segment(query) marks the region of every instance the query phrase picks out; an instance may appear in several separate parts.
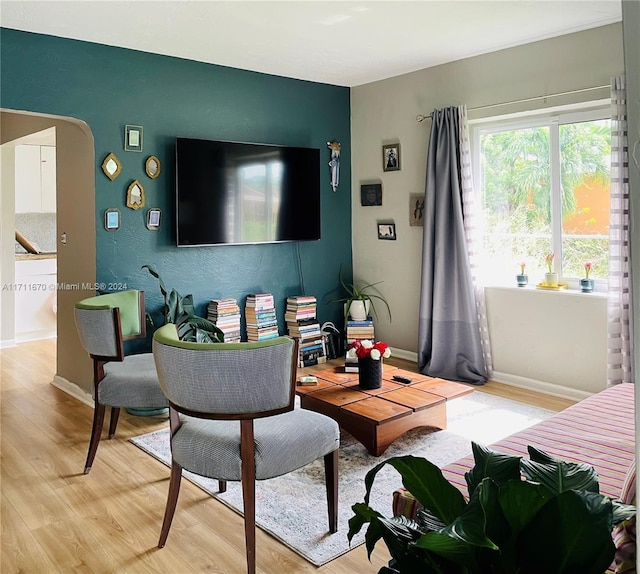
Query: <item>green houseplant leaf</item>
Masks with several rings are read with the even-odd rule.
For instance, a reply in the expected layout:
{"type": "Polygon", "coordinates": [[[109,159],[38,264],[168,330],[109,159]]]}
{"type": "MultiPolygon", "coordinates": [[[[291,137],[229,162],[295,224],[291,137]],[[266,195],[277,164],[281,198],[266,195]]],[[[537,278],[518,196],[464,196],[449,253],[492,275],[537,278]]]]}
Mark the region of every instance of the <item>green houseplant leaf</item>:
{"type": "Polygon", "coordinates": [[[478,443],[472,442],[472,449],[475,465],[469,472],[465,473],[465,478],[470,496],[483,479],[487,477],[491,478],[499,485],[505,484],[508,480],[520,479],[520,462],[522,457],[518,456],[508,455],[494,451],[478,443]]]}
{"type": "Polygon", "coordinates": [[[541,483],[554,493],[558,494],[567,490],[581,490],[599,493],[598,477],[594,468],[590,465],[583,463],[565,462],[555,458],[529,445],[530,460],[522,459],[521,464],[522,472],[527,480],[541,483]]]}
{"type": "Polygon", "coordinates": [[[614,559],[615,549],[611,536],[611,502],[604,496],[591,492],[580,492],[569,490],[561,493],[549,500],[523,530],[518,540],[518,550],[522,574],[564,574],[573,572],[583,574],[603,574],[614,559]]]}

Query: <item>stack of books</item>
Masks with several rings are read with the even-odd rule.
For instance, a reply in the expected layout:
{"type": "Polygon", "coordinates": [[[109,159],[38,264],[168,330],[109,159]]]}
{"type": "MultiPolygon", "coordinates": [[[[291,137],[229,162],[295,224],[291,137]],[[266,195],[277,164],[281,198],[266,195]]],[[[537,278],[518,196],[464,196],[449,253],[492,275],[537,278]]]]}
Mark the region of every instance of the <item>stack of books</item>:
{"type": "Polygon", "coordinates": [[[240,320],[241,320],[240,309],[236,299],[228,298],[227,299],[213,300],[209,303],[207,310],[207,319],[214,323],[224,334],[224,341],[232,343],[241,341],[240,320]]]}
{"type": "MultiPolygon", "coordinates": [[[[374,340],[374,324],[371,317],[367,317],[367,319],[361,321],[349,319],[347,323],[346,331],[347,349],[353,341],[365,339],[374,340]]],[[[346,372],[358,373],[358,358],[350,358],[346,355],[344,367],[345,371],[346,372]]]]}
{"type": "Polygon", "coordinates": [[[274,300],[273,295],[266,293],[252,294],[247,296],[245,307],[245,315],[247,330],[247,341],[261,341],[277,337],[279,333],[274,300]]]}
{"type": "Polygon", "coordinates": [[[289,335],[299,340],[299,367],[304,367],[326,362],[326,349],[324,337],[321,331],[321,327],[316,317],[317,301],[314,296],[292,296],[287,298],[287,305],[285,313],[285,318],[289,335]]]}
{"type": "Polygon", "coordinates": [[[360,340],[365,339],[374,340],[374,324],[372,318],[368,317],[366,320],[358,321],[349,319],[347,322],[346,334],[347,344],[348,345],[354,341],[360,339],[360,340]]]}

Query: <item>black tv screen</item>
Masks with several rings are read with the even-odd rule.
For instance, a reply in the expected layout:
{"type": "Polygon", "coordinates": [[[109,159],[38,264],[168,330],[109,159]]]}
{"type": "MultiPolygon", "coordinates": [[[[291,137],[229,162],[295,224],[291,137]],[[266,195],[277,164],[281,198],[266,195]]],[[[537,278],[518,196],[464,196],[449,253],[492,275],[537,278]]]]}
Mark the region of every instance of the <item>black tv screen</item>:
{"type": "Polygon", "coordinates": [[[260,144],[176,138],[176,210],[178,246],[201,246],[223,244],[243,244],[320,239],[320,150],[316,148],[289,147],[260,144]]]}

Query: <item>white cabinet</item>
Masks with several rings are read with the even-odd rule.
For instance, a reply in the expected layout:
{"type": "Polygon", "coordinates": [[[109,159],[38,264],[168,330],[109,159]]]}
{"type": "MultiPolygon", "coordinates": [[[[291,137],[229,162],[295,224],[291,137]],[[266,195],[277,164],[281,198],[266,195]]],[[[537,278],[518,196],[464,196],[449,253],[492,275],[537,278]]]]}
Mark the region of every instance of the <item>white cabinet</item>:
{"type": "Polygon", "coordinates": [[[56,212],[56,150],[55,146],[20,145],[15,147],[15,191],[16,195],[15,206],[16,213],[38,213],[45,212],[52,213],[56,212]]]}

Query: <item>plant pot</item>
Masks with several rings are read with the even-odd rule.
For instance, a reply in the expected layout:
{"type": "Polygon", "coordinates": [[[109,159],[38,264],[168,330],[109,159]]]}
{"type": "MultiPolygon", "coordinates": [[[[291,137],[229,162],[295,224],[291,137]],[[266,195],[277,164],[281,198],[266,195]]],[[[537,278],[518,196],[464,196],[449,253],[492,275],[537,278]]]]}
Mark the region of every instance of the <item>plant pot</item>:
{"type": "Polygon", "coordinates": [[[350,305],[349,311],[349,315],[353,320],[358,321],[362,321],[366,320],[369,314],[370,304],[370,300],[353,300],[350,305]]]}
{"type": "Polygon", "coordinates": [[[359,378],[359,387],[363,389],[376,389],[381,387],[382,383],[383,362],[382,359],[376,360],[367,357],[358,359],[358,366],[359,370],[358,374],[359,378]]]}
{"type": "Polygon", "coordinates": [[[518,287],[525,287],[528,283],[528,275],[524,274],[521,274],[517,275],[517,283],[518,287]]]}
{"type": "Polygon", "coordinates": [[[545,273],[545,284],[549,286],[556,287],[558,286],[558,282],[557,273],[545,273]]]}
{"type": "Polygon", "coordinates": [[[581,291],[585,293],[589,293],[593,292],[594,288],[594,280],[592,279],[580,279],[580,281],[581,291]]]}

